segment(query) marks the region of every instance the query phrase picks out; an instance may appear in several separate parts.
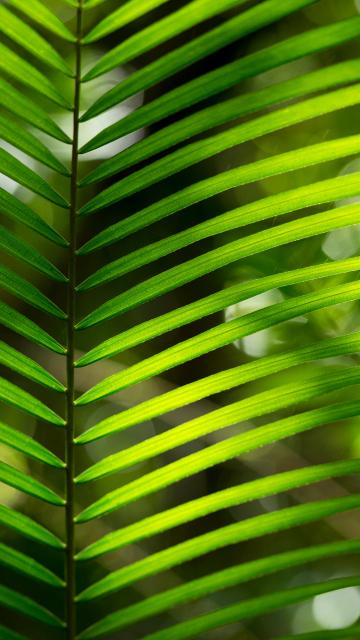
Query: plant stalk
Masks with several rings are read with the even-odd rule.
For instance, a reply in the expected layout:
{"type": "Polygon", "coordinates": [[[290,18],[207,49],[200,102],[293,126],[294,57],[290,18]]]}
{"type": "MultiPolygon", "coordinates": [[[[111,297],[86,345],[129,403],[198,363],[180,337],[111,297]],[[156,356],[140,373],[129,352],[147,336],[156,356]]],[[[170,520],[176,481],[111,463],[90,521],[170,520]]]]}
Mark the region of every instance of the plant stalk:
{"type": "Polygon", "coordinates": [[[66,616],[67,640],[74,640],[76,636],[76,612],[75,603],[76,587],[75,554],[74,497],[74,478],[75,474],[74,455],[75,418],[74,396],[75,392],[74,376],[74,347],[76,291],[76,227],[78,186],[77,188],[78,177],[79,119],[81,78],[82,0],[79,0],[76,17],[75,70],[74,91],[73,128],[71,168],[69,227],[68,293],[67,308],[68,317],[67,322],[67,413],[66,436],[66,571],[66,616]]]}

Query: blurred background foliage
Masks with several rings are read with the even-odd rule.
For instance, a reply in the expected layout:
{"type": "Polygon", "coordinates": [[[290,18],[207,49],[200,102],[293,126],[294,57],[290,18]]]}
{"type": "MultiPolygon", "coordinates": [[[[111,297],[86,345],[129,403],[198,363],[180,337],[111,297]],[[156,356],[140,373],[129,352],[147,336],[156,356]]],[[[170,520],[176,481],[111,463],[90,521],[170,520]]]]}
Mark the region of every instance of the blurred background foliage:
{"type": "MultiPolygon", "coordinates": [[[[360,455],[359,419],[350,419],[315,430],[217,466],[140,501],[101,520],[78,527],[78,547],[116,528],[190,499],[261,476],[296,467],[360,455]]],[[[77,409],[77,433],[82,431],[101,419],[159,393],[223,369],[359,328],[359,303],[355,302],[325,309],[266,330],[109,398],[90,408],[77,409]]],[[[77,350],[79,354],[106,338],[139,322],[189,302],[200,293],[204,295],[242,281],[325,261],[357,255],[360,247],[360,228],[351,227],[275,249],[240,261],[88,331],[77,333],[77,350]]],[[[80,245],[103,227],[189,184],[219,171],[284,151],[360,131],[358,105],[272,134],[229,150],[101,212],[82,221],[79,233],[80,245]]],[[[360,536],[360,521],[354,511],[314,525],[309,525],[226,548],[137,584],[110,597],[79,608],[80,624],[88,623],[114,609],[197,576],[250,559],[333,539],[360,536]]],[[[80,127],[83,142],[110,123],[192,77],[315,26],[324,25],[360,12],[359,0],[321,0],[313,6],[224,49],[80,127]]],[[[232,190],[191,208],[103,250],[110,261],[130,250],[267,195],[360,169],[360,157],[349,161],[338,160],[232,190]]],[[[360,591],[354,588],[297,605],[242,625],[237,624],[206,634],[206,640],[268,640],[276,635],[293,634],[314,630],[347,627],[360,616],[360,591]]],[[[340,368],[358,364],[358,354],[305,365],[204,400],[77,450],[77,473],[100,458],[197,415],[285,381],[304,378],[325,367],[340,368]]],[[[138,626],[112,635],[111,639],[133,640],[162,626],[259,594],[360,571],[358,556],[327,560],[229,589],[138,626]]],[[[219,512],[190,524],[193,536],[240,519],[309,500],[340,496],[360,488],[352,478],[342,478],[219,512]]],[[[153,353],[223,321],[222,313],[186,326],[107,361],[77,371],[77,390],[82,391],[98,380],[153,353]]],[[[120,473],[77,489],[76,499],[79,510],[99,496],[148,471],[211,443],[268,421],[266,417],[229,428],[120,473]]],[[[228,97],[237,96],[360,54],[360,42],[354,40],[334,50],[308,57],[244,82],[227,92],[228,97]]],[[[108,571],[187,538],[186,525],[83,565],[77,588],[96,580],[108,571]]],[[[230,12],[185,33],[124,67],[83,85],[82,110],[129,73],[167,51],[187,41],[230,16],[230,12]]],[[[340,284],[347,276],[339,276],[272,291],[227,309],[226,320],[325,285],[340,284]]],[[[63,512],[2,485],[2,501],[32,516],[61,535],[63,531],[63,512]]],[[[38,438],[62,457],[65,442],[61,430],[20,413],[17,409],[1,406],[3,420],[38,438]]],[[[158,264],[151,265],[96,290],[78,296],[79,319],[98,303],[157,272],[158,264]]],[[[186,4],[185,0],[172,0],[164,6],[84,51],[84,69],[111,47],[152,20],[186,4]]],[[[66,213],[0,175],[0,185],[14,192],[66,236],[67,232],[66,213]]],[[[2,337],[64,379],[64,360],[2,329],[2,337]]],[[[4,529],[2,538],[62,573],[61,555],[4,529]]],[[[53,298],[60,306],[65,307],[65,291],[61,283],[48,290],[49,282],[37,272],[3,253],[2,260],[53,298]]],[[[80,171],[82,176],[95,167],[99,157],[109,156],[158,128],[156,124],[147,131],[140,132],[80,158],[80,171]]],[[[41,465],[0,444],[1,459],[41,479],[43,472],[41,465]]],[[[66,253],[27,230],[27,239],[66,272],[66,253]]],[[[196,248],[201,253],[250,232],[248,227],[202,241],[196,248]]],[[[101,251],[93,254],[91,260],[79,259],[79,282],[104,263],[101,251]]],[[[118,7],[118,0],[109,0],[86,14],[86,31],[109,10],[118,7]]],[[[44,603],[61,613],[62,597],[39,584],[38,593],[44,603]]],[[[62,397],[36,386],[36,394],[59,413],[64,411],[62,397]]],[[[17,584],[21,592],[31,594],[31,582],[2,569],[5,585],[17,584]]],[[[73,10],[57,0],[48,0],[48,4],[73,29],[73,10]]],[[[44,97],[43,105],[63,128],[71,134],[71,113],[57,113],[44,97]]],[[[160,261],[163,269],[194,255],[192,246],[160,261]]],[[[58,190],[68,197],[68,181],[45,169],[46,178],[58,190]]],[[[62,492],[62,472],[47,470],[47,484],[62,492]]],[[[72,83],[54,75],[53,79],[70,99],[72,83]]],[[[61,341],[65,339],[61,323],[53,322],[50,332],[61,341]]],[[[54,43],[72,63],[73,51],[54,37],[54,43]]],[[[69,147],[58,142],[54,152],[69,161],[69,147]]],[[[323,397],[295,407],[304,410],[323,404],[323,397]]],[[[44,316],[35,310],[26,309],[28,315],[44,326],[44,316]]],[[[353,399],[354,386],[341,391],[341,400],[353,399]]],[[[18,629],[35,639],[31,621],[18,629]]],[[[11,150],[36,170],[36,162],[13,149],[11,150]]],[[[11,626],[15,614],[3,611],[1,618],[11,626]]],[[[2,216],[2,224],[15,231],[17,223],[2,216]]],[[[272,222],[253,224],[251,232],[270,227],[272,222]]],[[[296,409],[279,410],[277,417],[284,417],[296,409]]],[[[22,388],[34,389],[32,382],[22,380],[22,388]]],[[[17,374],[5,371],[10,380],[17,382],[17,374]]],[[[60,639],[62,634],[54,630],[50,638],[60,639]]],[[[96,187],[90,187],[85,197],[95,194],[96,187]]],[[[11,301],[20,311],[24,303],[11,301]]],[[[0,294],[6,302],[8,295],[4,289],[0,294]]],[[[35,640],[49,639],[45,632],[35,640]]],[[[287,215],[288,220],[305,213],[287,215]]],[[[44,135],[51,147],[55,143],[44,135]]]]}

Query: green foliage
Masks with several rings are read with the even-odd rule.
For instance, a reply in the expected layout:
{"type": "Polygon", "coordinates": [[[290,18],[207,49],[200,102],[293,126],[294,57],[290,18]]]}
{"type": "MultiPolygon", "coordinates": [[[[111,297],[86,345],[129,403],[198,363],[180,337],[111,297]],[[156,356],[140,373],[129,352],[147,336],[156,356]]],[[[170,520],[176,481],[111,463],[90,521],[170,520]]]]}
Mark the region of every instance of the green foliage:
{"type": "Polygon", "coordinates": [[[1,376],[0,481],[2,487],[0,563],[5,574],[0,599],[3,612],[0,636],[3,640],[119,638],[122,631],[149,640],[222,637],[223,626],[235,624],[233,638],[356,638],[360,627],[287,635],[292,631],[287,612],[321,595],[360,586],[355,562],[360,550],[355,524],[350,531],[337,524],[360,508],[360,496],[356,489],[360,461],[351,430],[360,415],[358,358],[360,335],[354,316],[360,300],[360,257],[338,242],[339,256],[325,251],[325,240],[348,231],[355,238],[360,223],[359,136],[353,115],[360,105],[359,16],[350,0],[335,11],[331,0],[125,0],[120,4],[106,0],[8,0],[0,5],[0,178],[0,249],[4,258],[0,271],[1,376]],[[275,336],[273,346],[256,356],[243,349],[244,341],[259,335],[275,336]],[[328,446],[333,434],[350,429],[346,445],[328,446]],[[253,456],[260,456],[264,469],[246,467],[253,456]],[[274,615],[271,631],[262,620],[274,615]],[[212,470],[221,478],[214,486],[212,470]]]}

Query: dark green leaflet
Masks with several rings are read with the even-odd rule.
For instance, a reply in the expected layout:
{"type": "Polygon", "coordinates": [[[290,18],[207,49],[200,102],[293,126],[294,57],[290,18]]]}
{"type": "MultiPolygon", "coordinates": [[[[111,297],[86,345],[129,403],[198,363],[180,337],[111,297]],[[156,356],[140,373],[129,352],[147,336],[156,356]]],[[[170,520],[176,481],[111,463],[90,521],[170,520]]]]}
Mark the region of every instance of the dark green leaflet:
{"type": "Polygon", "coordinates": [[[67,241],[55,230],[49,225],[35,212],[28,206],[19,200],[14,196],[3,189],[0,189],[0,206],[2,214],[4,214],[21,222],[25,225],[36,231],[41,235],[52,241],[56,244],[64,247],[68,246],[67,241]]]}
{"type": "Polygon", "coordinates": [[[2,526],[12,529],[21,535],[27,537],[40,543],[54,548],[60,550],[64,549],[64,543],[52,533],[44,527],[25,515],[11,508],[1,505],[0,506],[0,522],[2,526]]]}
{"type": "Polygon", "coordinates": [[[0,463],[0,481],[21,491],[37,498],[43,501],[59,507],[64,505],[64,500],[61,498],[53,491],[42,483],[29,476],[23,472],[16,469],[5,463],[0,463]]]}
{"type": "Polygon", "coordinates": [[[39,621],[50,627],[62,628],[64,625],[60,619],[51,612],[40,605],[34,600],[17,592],[12,589],[0,585],[0,602],[3,606],[8,607],[23,615],[39,621]]]}

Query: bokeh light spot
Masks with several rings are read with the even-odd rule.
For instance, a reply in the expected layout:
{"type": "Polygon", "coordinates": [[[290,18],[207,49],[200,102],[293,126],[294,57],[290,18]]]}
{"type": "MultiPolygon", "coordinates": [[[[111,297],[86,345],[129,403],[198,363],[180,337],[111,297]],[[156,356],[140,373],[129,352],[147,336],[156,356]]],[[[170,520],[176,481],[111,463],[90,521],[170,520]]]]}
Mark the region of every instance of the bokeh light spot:
{"type": "Polygon", "coordinates": [[[348,627],[356,622],[360,616],[360,589],[355,587],[351,587],[316,596],[313,601],[313,614],[316,621],[322,628],[329,629],[340,629],[348,627]]]}

